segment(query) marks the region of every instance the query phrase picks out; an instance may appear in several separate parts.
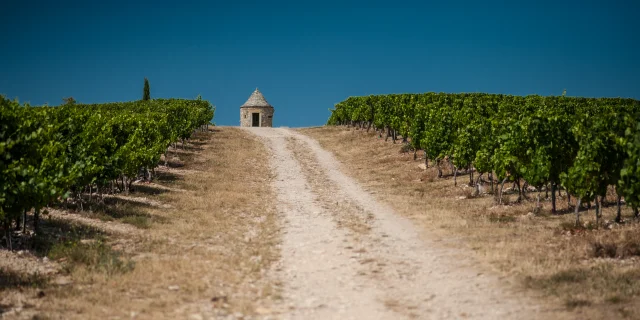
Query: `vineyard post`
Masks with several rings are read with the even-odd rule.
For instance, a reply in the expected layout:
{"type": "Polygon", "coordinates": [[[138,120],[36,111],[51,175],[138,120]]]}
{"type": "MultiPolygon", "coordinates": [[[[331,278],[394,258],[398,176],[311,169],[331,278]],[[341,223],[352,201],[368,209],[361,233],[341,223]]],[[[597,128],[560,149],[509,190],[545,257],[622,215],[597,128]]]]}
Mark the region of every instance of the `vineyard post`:
{"type": "Polygon", "coordinates": [[[429,168],[428,158],[426,149],[423,150],[424,155],[425,163],[426,168],[429,168]]]}
{"type": "Polygon", "coordinates": [[[562,192],[561,194],[562,189],[561,185],[559,188],[556,183],[556,189],[558,193],[558,197],[562,197],[562,192]]]}
{"type": "Polygon", "coordinates": [[[23,210],[22,221],[22,233],[25,234],[26,232],[27,213],[27,210],[25,209],[23,210]]]}
{"type": "Polygon", "coordinates": [[[599,225],[599,221],[601,216],[601,207],[599,199],[600,198],[597,194],[595,197],[595,209],[596,221],[596,225],[599,225]]]}
{"type": "Polygon", "coordinates": [[[40,208],[36,207],[34,211],[34,221],[33,219],[34,230],[36,234],[39,234],[39,224],[40,208]]]}
{"type": "Polygon", "coordinates": [[[494,175],[492,170],[490,173],[489,171],[489,176],[491,192],[493,194],[495,193],[494,186],[494,177],[493,179],[494,175]]]}
{"type": "Polygon", "coordinates": [[[83,207],[82,194],[82,190],[79,190],[76,195],[77,197],[78,202],[80,206],[80,211],[82,212],[84,211],[83,207]]]}
{"type": "Polygon", "coordinates": [[[16,227],[15,229],[16,231],[20,231],[21,227],[21,220],[22,216],[20,214],[17,218],[16,216],[15,222],[16,220],[16,227]]]}
{"type": "Polygon", "coordinates": [[[522,201],[523,197],[523,191],[520,182],[520,178],[518,178],[516,182],[518,189],[519,194],[518,197],[517,201],[519,202],[522,201]]]}
{"type": "Polygon", "coordinates": [[[551,181],[551,191],[552,209],[552,214],[556,214],[556,186],[557,188],[555,181],[551,181]]]}
{"type": "Polygon", "coordinates": [[[545,199],[548,199],[549,197],[549,192],[550,184],[545,184],[545,199]]]}
{"type": "Polygon", "coordinates": [[[580,214],[579,212],[581,204],[581,198],[578,198],[576,207],[575,208],[576,222],[576,226],[579,226],[580,224],[580,214]]]}
{"type": "Polygon", "coordinates": [[[500,206],[502,204],[502,200],[504,185],[508,178],[509,177],[505,177],[501,183],[499,195],[499,202],[500,206]]]}
{"type": "Polygon", "coordinates": [[[454,173],[454,186],[457,186],[457,176],[458,168],[454,166],[453,165],[454,171],[453,169],[454,173]]]}
{"type": "MultiPolygon", "coordinates": [[[[617,223],[621,223],[622,219],[621,218],[621,195],[618,193],[617,192],[616,199],[617,212],[615,220],[617,223]]],[[[618,192],[618,190],[615,191],[618,192]]]]}
{"type": "Polygon", "coordinates": [[[5,219],[4,224],[5,233],[6,239],[7,249],[8,247],[9,251],[12,251],[11,233],[10,228],[10,219],[5,219]]]}
{"type": "Polygon", "coordinates": [[[476,180],[475,185],[475,195],[478,196],[480,194],[479,185],[482,175],[482,172],[481,174],[479,174],[476,180]]]}

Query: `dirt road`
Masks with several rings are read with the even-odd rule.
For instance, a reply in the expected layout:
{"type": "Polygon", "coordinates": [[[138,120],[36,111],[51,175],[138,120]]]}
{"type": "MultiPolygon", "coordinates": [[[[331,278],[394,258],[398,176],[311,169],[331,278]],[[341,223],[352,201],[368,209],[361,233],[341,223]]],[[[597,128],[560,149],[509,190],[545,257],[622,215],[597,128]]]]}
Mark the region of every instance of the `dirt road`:
{"type": "Polygon", "coordinates": [[[534,302],[520,292],[516,292],[493,275],[477,268],[463,249],[456,250],[433,241],[423,234],[408,220],[396,214],[341,171],[339,162],[313,139],[284,128],[247,128],[253,133],[259,136],[271,151],[270,166],[275,177],[273,186],[277,193],[277,208],[284,221],[281,261],[276,267],[274,276],[283,281],[283,304],[278,318],[289,319],[390,319],[409,318],[432,319],[464,318],[481,319],[525,319],[548,318],[555,311],[534,302]]]}

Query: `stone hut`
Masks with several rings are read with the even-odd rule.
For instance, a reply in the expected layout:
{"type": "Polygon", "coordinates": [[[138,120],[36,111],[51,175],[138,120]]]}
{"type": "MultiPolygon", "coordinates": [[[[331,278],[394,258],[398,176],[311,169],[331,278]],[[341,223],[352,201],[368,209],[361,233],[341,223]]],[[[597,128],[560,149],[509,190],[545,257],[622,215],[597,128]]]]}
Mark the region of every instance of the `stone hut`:
{"type": "Polygon", "coordinates": [[[273,127],[273,119],[274,109],[266,100],[260,91],[256,88],[249,98],[240,108],[240,123],[241,127],[273,127]]]}

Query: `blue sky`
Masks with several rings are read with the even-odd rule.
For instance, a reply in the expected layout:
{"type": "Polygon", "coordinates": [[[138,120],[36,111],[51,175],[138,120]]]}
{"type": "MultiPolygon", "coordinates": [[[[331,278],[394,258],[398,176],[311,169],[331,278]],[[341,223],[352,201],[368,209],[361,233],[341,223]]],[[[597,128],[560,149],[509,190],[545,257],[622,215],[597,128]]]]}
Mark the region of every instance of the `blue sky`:
{"type": "Polygon", "coordinates": [[[509,1],[291,1],[177,1],[164,5],[156,1],[39,1],[5,0],[0,5],[0,94],[34,104],[58,105],[63,97],[73,96],[78,102],[91,103],[134,100],[141,98],[144,76],[150,79],[152,97],[194,98],[199,94],[217,106],[215,122],[220,125],[239,125],[239,108],[257,86],[275,108],[274,125],[296,127],[324,124],[333,105],[349,96],[409,92],[488,92],[493,93],[559,95],[565,87],[569,96],[640,98],[640,19],[636,18],[640,5],[638,1],[509,1]]]}

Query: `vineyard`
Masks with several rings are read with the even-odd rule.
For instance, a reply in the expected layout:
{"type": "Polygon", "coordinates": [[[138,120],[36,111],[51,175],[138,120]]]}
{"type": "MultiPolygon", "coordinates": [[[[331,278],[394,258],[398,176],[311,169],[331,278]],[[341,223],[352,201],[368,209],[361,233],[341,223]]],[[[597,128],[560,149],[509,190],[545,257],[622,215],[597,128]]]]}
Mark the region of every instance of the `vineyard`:
{"type": "MultiPolygon", "coordinates": [[[[189,138],[194,131],[204,128],[214,116],[214,109],[210,103],[204,100],[160,99],[119,103],[95,104],[77,104],[73,102],[54,107],[35,107],[20,104],[0,96],[0,220],[3,224],[3,228],[7,234],[12,226],[25,228],[27,211],[34,211],[34,230],[38,231],[38,220],[42,209],[57,204],[73,202],[80,207],[86,199],[82,196],[102,195],[106,193],[127,192],[136,179],[150,180],[154,170],[170,146],[189,138]]],[[[12,239],[8,234],[7,243],[12,239]]]]}
{"type": "Polygon", "coordinates": [[[473,93],[464,94],[425,93],[421,94],[398,94],[351,97],[337,104],[328,121],[328,125],[346,125],[375,130],[394,142],[400,137],[409,149],[413,150],[415,160],[418,151],[423,149],[426,166],[431,161],[442,177],[441,164],[448,164],[451,168],[455,183],[459,169],[469,173],[469,185],[478,187],[480,180],[488,182],[501,203],[505,182],[512,181],[519,191],[518,201],[522,199],[528,190],[537,190],[539,202],[541,191],[551,192],[552,212],[556,214],[556,193],[562,190],[578,199],[575,207],[576,223],[580,224],[580,207],[595,205],[597,219],[601,218],[601,206],[608,189],[613,187],[617,196],[617,222],[621,220],[621,207],[623,203],[631,207],[637,218],[640,205],[640,100],[613,98],[590,98],[525,96],[473,93]]]}

